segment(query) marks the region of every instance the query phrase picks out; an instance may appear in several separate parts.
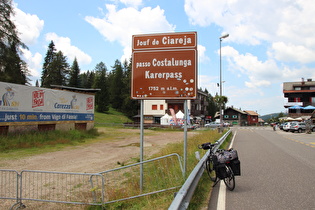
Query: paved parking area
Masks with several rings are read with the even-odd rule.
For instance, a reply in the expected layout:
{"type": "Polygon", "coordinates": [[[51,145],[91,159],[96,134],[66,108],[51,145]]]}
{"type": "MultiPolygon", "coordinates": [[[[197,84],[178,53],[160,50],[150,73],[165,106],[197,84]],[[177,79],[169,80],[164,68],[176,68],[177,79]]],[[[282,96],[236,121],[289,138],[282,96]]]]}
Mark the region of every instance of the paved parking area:
{"type": "Polygon", "coordinates": [[[230,128],[233,130],[239,129],[258,130],[269,130],[275,132],[280,135],[287,139],[298,143],[303,144],[307,146],[315,148],[315,132],[313,132],[310,134],[304,133],[306,132],[299,133],[295,132],[295,133],[283,131],[283,130],[278,129],[275,131],[272,130],[274,129],[270,126],[245,126],[243,127],[239,126],[235,126],[230,128]]]}
{"type": "Polygon", "coordinates": [[[315,148],[315,132],[313,132],[310,134],[304,133],[306,132],[301,133],[297,133],[287,132],[280,130],[275,131],[280,135],[281,135],[285,138],[295,142],[303,144],[307,146],[309,146],[315,148]]]}

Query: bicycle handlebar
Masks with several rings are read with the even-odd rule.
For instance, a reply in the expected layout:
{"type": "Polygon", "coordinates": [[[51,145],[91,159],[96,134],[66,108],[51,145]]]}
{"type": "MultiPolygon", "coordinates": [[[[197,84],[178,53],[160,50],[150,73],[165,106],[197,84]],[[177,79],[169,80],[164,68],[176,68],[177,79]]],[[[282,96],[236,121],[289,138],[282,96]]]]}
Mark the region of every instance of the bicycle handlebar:
{"type": "Polygon", "coordinates": [[[200,145],[197,146],[199,147],[197,148],[206,150],[211,149],[215,146],[219,144],[220,143],[216,142],[212,144],[213,143],[207,142],[209,143],[204,143],[200,145]]]}

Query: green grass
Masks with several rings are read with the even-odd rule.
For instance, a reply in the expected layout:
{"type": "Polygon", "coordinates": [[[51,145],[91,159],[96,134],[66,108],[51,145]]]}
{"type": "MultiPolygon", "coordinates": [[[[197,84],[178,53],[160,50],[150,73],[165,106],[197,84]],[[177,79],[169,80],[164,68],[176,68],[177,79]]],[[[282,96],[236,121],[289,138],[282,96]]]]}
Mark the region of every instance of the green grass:
{"type": "Polygon", "coordinates": [[[82,144],[86,143],[86,139],[93,139],[100,135],[99,134],[96,129],[92,129],[88,131],[75,130],[67,131],[55,131],[39,132],[35,132],[15,134],[2,135],[0,138],[0,158],[14,158],[16,159],[20,157],[31,155],[39,154],[52,151],[56,151],[66,147],[65,146],[82,144]]]}
{"type": "MultiPolygon", "coordinates": [[[[98,133],[97,129],[93,129],[89,131],[69,130],[71,131],[59,131],[37,132],[21,133],[15,134],[11,133],[7,135],[0,135],[0,158],[17,158],[25,156],[38,154],[47,152],[56,151],[62,149],[66,147],[75,145],[95,142],[100,134],[98,133]]],[[[112,109],[110,109],[107,114],[95,112],[95,127],[107,127],[106,134],[102,136],[102,140],[111,140],[118,136],[119,137],[126,136],[129,134],[123,134],[115,131],[115,129],[110,127],[117,126],[117,125],[121,127],[125,122],[131,122],[128,118],[121,113],[112,109]]]]}
{"type": "MultiPolygon", "coordinates": [[[[121,209],[167,209],[173,200],[174,198],[174,194],[178,189],[176,190],[172,190],[165,192],[143,197],[115,203],[106,205],[105,208],[110,210],[121,209]]],[[[198,149],[198,145],[207,142],[214,142],[220,138],[222,134],[220,134],[215,130],[207,130],[203,131],[198,131],[198,134],[188,139],[187,152],[187,171],[186,176],[188,176],[194,168],[199,161],[195,158],[195,152],[199,150],[201,157],[206,153],[206,151],[198,149]]],[[[194,195],[189,205],[189,209],[200,209],[206,206],[212,187],[212,183],[209,179],[208,175],[204,173],[200,180],[196,190],[194,195]]],[[[174,144],[169,144],[149,159],[166,155],[173,153],[177,153],[183,157],[183,143],[172,143],[174,144]]],[[[173,183],[167,183],[167,180],[160,180],[163,182],[151,182],[152,185],[168,185],[173,183]]],[[[177,165],[167,165],[168,170],[176,170],[178,169],[173,169],[179,166],[177,165]]],[[[155,173],[154,167],[159,167],[154,165],[152,170],[148,170],[148,174],[144,176],[150,176],[150,173],[155,173]]],[[[137,188],[133,189],[131,187],[123,190],[133,190],[137,191],[137,188]]],[[[89,209],[98,209],[98,207],[89,207],[89,209]]],[[[131,178],[128,182],[135,182],[131,178]]],[[[230,137],[226,140],[229,141],[230,137]]],[[[153,188],[154,190],[154,186],[150,186],[153,188]]],[[[134,192],[129,192],[132,194],[134,192]]]]}
{"type": "Polygon", "coordinates": [[[122,113],[110,108],[108,112],[106,113],[101,113],[95,112],[94,117],[95,123],[95,127],[114,126],[121,126],[124,124],[122,123],[131,122],[133,121],[131,120],[122,113]]]}

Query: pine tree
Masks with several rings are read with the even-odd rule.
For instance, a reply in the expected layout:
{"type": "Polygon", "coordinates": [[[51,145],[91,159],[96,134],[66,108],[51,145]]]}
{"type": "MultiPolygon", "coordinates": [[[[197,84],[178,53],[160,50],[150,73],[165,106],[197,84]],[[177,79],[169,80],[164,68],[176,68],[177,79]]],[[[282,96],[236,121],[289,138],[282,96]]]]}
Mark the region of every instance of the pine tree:
{"type": "Polygon", "coordinates": [[[79,75],[80,85],[79,87],[82,88],[86,88],[87,84],[87,73],[89,72],[85,72],[79,75]]]}
{"type": "Polygon", "coordinates": [[[50,75],[50,72],[52,67],[52,63],[56,56],[56,50],[55,45],[53,41],[51,41],[48,47],[48,49],[46,55],[44,59],[43,69],[41,79],[41,87],[50,87],[51,82],[52,83],[50,75]]]}
{"type": "Polygon", "coordinates": [[[80,76],[79,78],[80,73],[80,69],[76,58],[75,58],[71,67],[70,71],[69,86],[72,87],[80,87],[81,83],[80,85],[80,76]]]}
{"type": "Polygon", "coordinates": [[[86,88],[92,88],[94,86],[95,80],[95,72],[93,71],[89,72],[88,71],[87,77],[87,81],[86,88]]]}
{"type": "Polygon", "coordinates": [[[68,81],[69,69],[69,65],[67,62],[67,57],[63,55],[64,54],[60,51],[58,51],[55,59],[53,62],[53,67],[54,65],[53,71],[55,76],[52,81],[53,81],[52,85],[63,85],[63,86],[67,85],[68,81]]]}
{"type": "Polygon", "coordinates": [[[67,85],[68,79],[69,69],[69,65],[67,62],[67,58],[63,54],[61,51],[56,52],[56,49],[54,44],[52,40],[48,47],[48,48],[44,61],[42,74],[41,81],[41,86],[44,87],[50,87],[50,85],[67,85]]]}
{"type": "Polygon", "coordinates": [[[80,82],[80,86],[81,88],[85,88],[89,89],[93,87],[94,85],[95,75],[94,71],[89,71],[88,69],[88,71],[79,75],[80,82]]]}
{"type": "Polygon", "coordinates": [[[95,100],[96,100],[97,109],[96,110],[103,113],[109,110],[109,102],[108,85],[106,75],[107,69],[104,63],[102,62],[98,63],[95,68],[96,73],[95,84],[94,88],[101,89],[99,90],[101,91],[97,92],[95,100]]]}
{"type": "Polygon", "coordinates": [[[127,61],[125,61],[123,65],[123,89],[122,88],[123,94],[122,92],[123,96],[122,112],[127,115],[127,117],[131,118],[132,117],[138,113],[139,105],[138,101],[136,100],[131,99],[131,75],[132,63],[130,60],[129,64],[129,66],[127,61]]]}
{"type": "Polygon", "coordinates": [[[220,108],[216,106],[213,96],[209,93],[207,89],[206,88],[204,92],[208,94],[207,100],[208,104],[207,108],[208,114],[209,115],[211,116],[211,119],[215,119],[214,118],[216,111],[220,110],[218,109],[220,108]]]}
{"type": "Polygon", "coordinates": [[[12,22],[11,17],[13,15],[12,0],[1,0],[0,3],[0,64],[0,81],[15,83],[20,84],[24,84],[28,83],[28,71],[26,63],[20,58],[20,54],[22,53],[20,49],[21,47],[27,49],[27,46],[21,42],[20,38],[18,37],[18,33],[15,24],[12,22]]]}
{"type": "Polygon", "coordinates": [[[110,76],[111,83],[110,86],[110,90],[111,104],[113,108],[118,110],[121,111],[123,102],[123,78],[123,70],[121,64],[122,63],[118,60],[116,60],[112,72],[110,76]]]}

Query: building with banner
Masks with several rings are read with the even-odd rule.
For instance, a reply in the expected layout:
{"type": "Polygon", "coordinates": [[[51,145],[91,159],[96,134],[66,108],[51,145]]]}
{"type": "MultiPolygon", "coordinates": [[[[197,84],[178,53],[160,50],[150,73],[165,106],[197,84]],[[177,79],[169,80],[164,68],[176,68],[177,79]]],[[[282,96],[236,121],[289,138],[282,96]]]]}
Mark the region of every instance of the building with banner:
{"type": "Polygon", "coordinates": [[[97,89],[84,89],[60,86],[54,86],[55,89],[42,88],[30,86],[0,82],[0,133],[34,131],[83,129],[88,130],[94,127],[94,96],[97,89]]]}
{"type": "Polygon", "coordinates": [[[307,79],[306,81],[303,77],[300,82],[284,82],[283,85],[283,91],[285,100],[284,107],[289,109],[288,110],[288,116],[292,118],[296,118],[300,117],[305,119],[310,117],[315,109],[315,82],[311,79],[307,79]]]}
{"type": "MultiPolygon", "coordinates": [[[[161,124],[161,118],[166,114],[171,116],[180,112],[184,112],[184,100],[173,100],[170,99],[166,100],[144,100],[144,123],[155,124],[161,124]],[[170,110],[174,110],[173,114],[170,110]]],[[[207,97],[209,97],[209,94],[204,92],[205,91],[198,90],[196,99],[188,100],[188,105],[189,113],[191,120],[205,123],[208,112],[207,108],[209,104],[208,105],[207,97]]]]}

